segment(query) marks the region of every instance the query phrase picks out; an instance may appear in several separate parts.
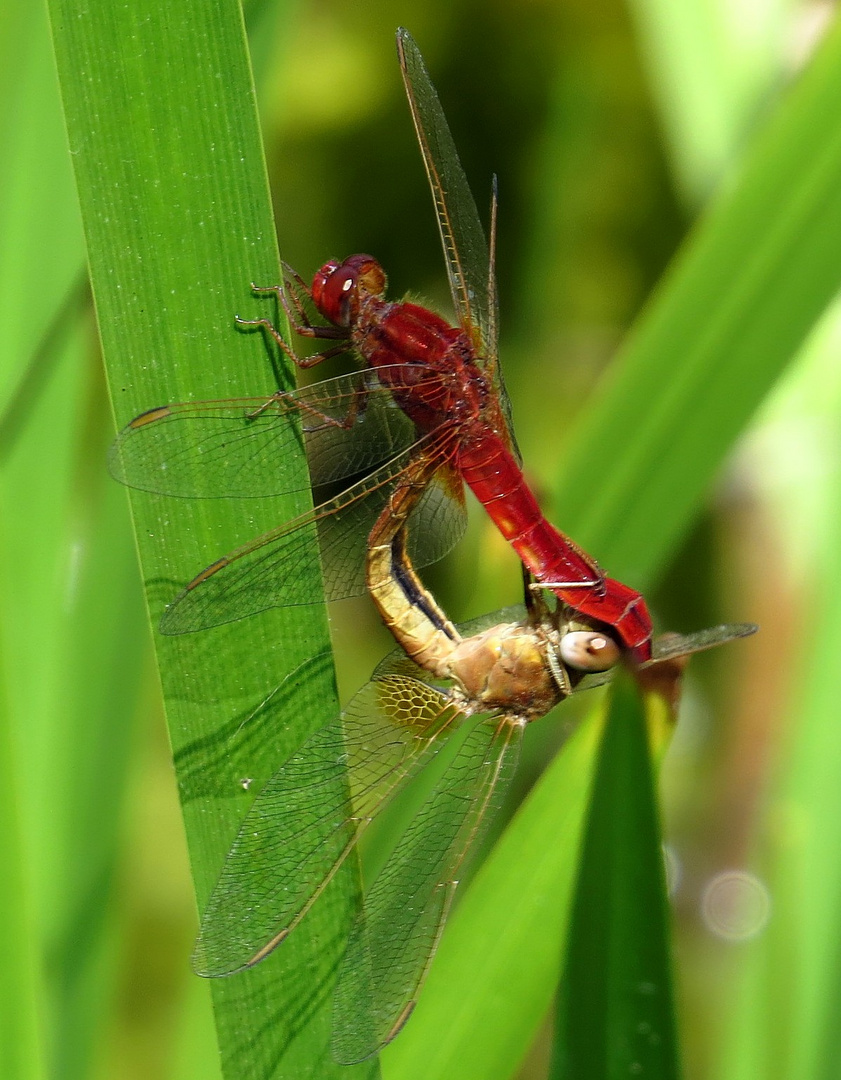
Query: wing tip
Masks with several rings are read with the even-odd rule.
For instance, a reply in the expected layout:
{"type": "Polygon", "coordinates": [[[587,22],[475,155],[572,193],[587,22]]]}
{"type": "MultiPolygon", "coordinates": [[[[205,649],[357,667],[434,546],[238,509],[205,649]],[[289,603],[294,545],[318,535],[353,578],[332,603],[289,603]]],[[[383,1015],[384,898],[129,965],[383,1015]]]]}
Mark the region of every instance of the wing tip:
{"type": "Polygon", "coordinates": [[[751,636],[759,630],[758,624],[745,622],[746,623],[721,624],[689,635],[673,634],[663,634],[653,641],[653,658],[642,666],[648,667],[662,661],[710,650],[724,644],[751,636]]]}

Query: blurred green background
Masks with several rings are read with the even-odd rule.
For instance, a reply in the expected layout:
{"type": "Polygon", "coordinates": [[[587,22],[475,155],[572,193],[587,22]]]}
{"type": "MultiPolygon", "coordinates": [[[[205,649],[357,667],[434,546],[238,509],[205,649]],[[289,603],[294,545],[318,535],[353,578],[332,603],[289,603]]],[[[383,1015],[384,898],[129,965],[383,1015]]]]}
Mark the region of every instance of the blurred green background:
{"type": "MultiPolygon", "coordinates": [[[[610,392],[613,357],[711,200],[736,186],[743,156],[832,22],[832,4],[782,2],[535,2],[524,4],[252,4],[246,9],[282,256],[305,277],[329,257],[369,250],[387,267],[392,295],[410,294],[449,310],[438,235],[394,57],[393,29],[407,24],[424,52],[481,210],[498,173],[502,359],[523,460],[552,520],[588,545],[587,498],[598,499],[596,482],[570,498],[577,433],[594,431],[591,404],[610,392]]],[[[80,283],[84,254],[46,19],[38,7],[8,3],[0,47],[0,469],[0,597],[0,845],[10,872],[0,894],[5,960],[0,966],[0,1070],[4,1076],[156,1078],[213,1076],[215,1056],[207,990],[186,963],[197,924],[183,832],[124,494],[105,474],[104,456],[113,433],[90,303],[80,283]]],[[[609,571],[647,589],[659,627],[687,631],[728,619],[760,622],[759,637],[693,663],[678,732],[662,769],[664,829],[672,881],[679,1016],[687,1078],[837,1076],[841,798],[837,736],[841,582],[838,495],[841,318],[831,303],[786,366],[780,356],[756,378],[758,407],[735,441],[724,418],[721,435],[733,449],[698,510],[675,522],[668,565],[646,566],[644,537],[620,562],[606,544],[593,550],[609,571]]],[[[518,599],[519,577],[510,552],[477,512],[465,543],[425,578],[454,618],[469,618],[518,599]]],[[[338,604],[330,615],[342,701],[364,682],[391,643],[366,601],[338,604]]],[[[577,713],[573,704],[529,733],[517,787],[523,796],[577,713]]],[[[548,1021],[515,1076],[546,1076],[551,1033],[548,1021]]],[[[618,433],[603,475],[626,466],[618,433]]],[[[786,338],[785,311],[771,333],[786,338]]],[[[656,451],[668,473],[668,446],[656,451]]],[[[684,355],[673,356],[675,384],[684,355]]]]}

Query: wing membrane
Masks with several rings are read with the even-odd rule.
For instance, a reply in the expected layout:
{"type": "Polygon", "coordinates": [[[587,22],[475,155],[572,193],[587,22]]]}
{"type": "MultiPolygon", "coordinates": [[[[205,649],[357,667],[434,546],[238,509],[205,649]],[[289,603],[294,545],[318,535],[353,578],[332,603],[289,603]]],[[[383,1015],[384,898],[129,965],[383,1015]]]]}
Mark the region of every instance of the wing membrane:
{"type": "Polygon", "coordinates": [[[456,886],[459,867],[496,811],[515,772],[522,730],[521,725],[487,719],[473,728],[439,784],[411,825],[365,898],[363,909],[352,931],[335,992],[333,1051],[338,1061],[347,1064],[366,1059],[394,1037],[408,1018],[439,940],[456,886]]]}
{"type": "Polygon", "coordinates": [[[401,28],[397,34],[397,46],[401,69],[412,116],[433,195],[453,300],[460,323],[472,336],[481,356],[496,362],[496,299],[492,292],[493,277],[490,270],[489,251],[477,210],[441,105],[417,46],[409,33],[401,28]]]}
{"type": "Polygon", "coordinates": [[[193,960],[198,975],[224,976],[254,964],[284,939],[311,907],[351,850],[358,834],[414,772],[433,755],[463,717],[441,692],[409,678],[392,676],[367,684],[352,700],[343,716],[317,731],[264,786],[245,818],[205,910],[193,960]]]}
{"type": "Polygon", "coordinates": [[[689,635],[683,635],[675,633],[667,633],[655,639],[652,644],[652,659],[642,666],[647,667],[667,659],[691,655],[754,634],[758,629],[757,624],[745,623],[725,624],[695,632],[689,635]]]}
{"type": "MultiPolygon", "coordinates": [[[[189,633],[241,619],[274,607],[315,602],[309,583],[322,568],[326,598],[334,600],[362,593],[365,587],[365,561],[368,535],[377,517],[387,505],[393,487],[414,451],[406,451],[332,500],[233,551],[210,566],[187,585],[162,615],[160,630],[167,634],[189,633]]],[[[410,518],[410,555],[419,567],[440,558],[456,544],[467,526],[462,487],[449,484],[450,470],[443,464],[439,476],[428,486],[410,518]]],[[[430,453],[446,454],[446,443],[429,440],[430,453]]]]}
{"type": "Polygon", "coordinates": [[[475,203],[439,99],[417,46],[408,31],[401,28],[397,33],[397,49],[410,109],[431,189],[444,251],[449,283],[458,320],[473,340],[477,361],[485,370],[494,386],[512,449],[518,461],[520,457],[513,431],[511,407],[498,359],[498,301],[495,270],[495,244],[497,205],[497,185],[494,177],[491,204],[491,248],[487,244],[475,203]]]}
{"type": "Polygon", "coordinates": [[[331,483],[368,470],[408,447],[415,437],[413,425],[371,370],[363,370],[272,397],[174,404],[151,410],[137,417],[121,431],[109,454],[109,466],[116,479],[133,488],[176,497],[264,497],[304,489],[310,485],[301,479],[296,463],[304,440],[312,485],[331,483]]]}

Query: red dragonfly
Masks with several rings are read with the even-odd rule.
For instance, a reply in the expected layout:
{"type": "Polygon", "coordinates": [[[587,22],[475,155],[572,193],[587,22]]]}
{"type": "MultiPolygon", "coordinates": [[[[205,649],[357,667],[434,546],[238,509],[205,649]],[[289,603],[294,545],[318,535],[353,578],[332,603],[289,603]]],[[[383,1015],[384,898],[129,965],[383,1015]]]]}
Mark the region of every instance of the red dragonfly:
{"type": "Polygon", "coordinates": [[[252,496],[282,493],[290,487],[283,462],[300,435],[291,418],[303,423],[313,486],[375,470],[333,499],[214,562],[186,586],[165,612],[160,625],[164,633],[184,633],[239,619],[275,605],[311,602],[301,591],[302,568],[323,565],[329,598],[361,592],[366,545],[373,522],[389,511],[390,497],[418,461],[425,463],[425,490],[415,509],[409,531],[409,558],[418,566],[441,556],[456,542],[463,526],[463,482],[469,486],[534,578],[534,587],[552,590],[564,604],[611,631],[638,664],[651,658],[652,622],[641,594],[604,574],[594,559],[547,522],[525,481],[517,455],[497,353],[497,303],[494,265],[496,193],[492,200],[490,250],[439,101],[414,41],[405,30],[398,30],[397,43],[404,84],[433,194],[458,327],[418,304],[385,301],[385,272],[373,257],[364,254],[326,263],[316,274],[310,290],[295,276],[282,287],[254,291],[275,292],[299,334],[334,342],[322,352],[298,359],[268,319],[240,323],[263,330],[301,366],[309,367],[349,346],[366,362],[365,370],[265,400],[189,403],[156,408],[134,419],[119,437],[111,458],[113,474],[129,485],[166,494],[192,496],[207,488],[208,476],[218,496],[252,496]],[[305,313],[308,298],[330,325],[314,326],[305,313]],[[318,551],[313,543],[312,526],[318,531],[318,551]]]}

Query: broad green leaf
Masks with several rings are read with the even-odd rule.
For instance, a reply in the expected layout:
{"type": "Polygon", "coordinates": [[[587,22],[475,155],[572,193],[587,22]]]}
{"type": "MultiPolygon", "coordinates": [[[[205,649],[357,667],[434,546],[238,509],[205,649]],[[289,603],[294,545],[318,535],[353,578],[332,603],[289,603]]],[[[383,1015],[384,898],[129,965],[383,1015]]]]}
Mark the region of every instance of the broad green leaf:
{"type": "Polygon", "coordinates": [[[15,1062],[0,1054],[10,1075],[60,1075],[69,1079],[89,1075],[95,1047],[107,1023],[114,980],[114,890],[121,803],[132,731],[133,695],[141,667],[142,613],[136,601],[136,565],[123,502],[102,473],[109,421],[98,366],[91,356],[88,295],[82,291],[83,245],[44,8],[14,1],[4,8],[0,55],[2,113],[0,147],[0,394],[0,502],[2,506],[0,593],[0,647],[8,754],[4,753],[5,842],[18,861],[4,877],[4,933],[29,967],[23,979],[6,970],[11,1000],[3,1016],[19,1028],[15,1062]]]}
{"type": "Polygon", "coordinates": [[[629,678],[616,680],[601,743],[580,856],[580,867],[569,924],[566,959],[557,1010],[553,1080],[567,1080],[584,1076],[596,1080],[640,1074],[658,1080],[673,1080],[679,1073],[669,946],[669,923],[650,733],[642,700],[629,678]]]}
{"type": "MultiPolygon", "coordinates": [[[[779,508],[780,524],[794,550],[795,573],[802,575],[803,631],[795,635],[785,656],[786,692],[776,753],[762,802],[766,809],[746,863],[741,892],[732,900],[738,934],[729,948],[736,956],[723,958],[733,973],[717,1024],[722,1036],[712,1041],[716,1074],[743,1080],[759,1075],[789,1080],[834,1076],[839,1052],[836,1017],[841,999],[838,977],[841,924],[837,899],[841,885],[836,851],[841,838],[838,707],[841,692],[836,657],[841,644],[841,522],[838,511],[841,482],[841,392],[837,360],[841,334],[841,316],[837,303],[792,377],[776,397],[766,417],[769,428],[786,432],[767,468],[779,467],[789,456],[793,432],[814,443],[818,457],[804,460],[773,494],[787,497],[779,508]]],[[[727,951],[727,935],[719,948],[727,951]]]]}
{"type": "Polygon", "coordinates": [[[40,989],[36,975],[38,960],[31,889],[24,852],[23,803],[20,792],[14,734],[11,729],[9,710],[0,699],[0,854],[4,872],[0,888],[0,924],[3,928],[0,961],[4,975],[0,985],[0,1059],[9,1080],[36,1080],[45,1075],[42,1051],[43,1041],[39,1020],[40,989]]]}
{"type": "Polygon", "coordinates": [[[841,27],[839,23],[755,139],[734,178],[727,184],[687,242],[605,378],[603,387],[569,436],[559,499],[565,529],[598,558],[610,573],[640,588],[648,585],[687,529],[730,447],[816,322],[841,283],[841,119],[836,105],[841,91],[841,27]]]}
{"type": "MultiPolygon", "coordinates": [[[[266,306],[251,295],[250,282],[278,282],[280,270],[240,8],[233,0],[211,6],[172,7],[143,2],[118,8],[87,10],[56,0],[50,11],[73,165],[80,199],[101,339],[118,425],[144,409],[170,401],[269,394],[277,385],[260,336],[237,333],[233,317],[264,315],[266,306]]],[[[330,667],[310,662],[328,649],[323,608],[309,607],[265,615],[196,635],[167,639],[154,634],[199,906],[204,904],[253,793],[312,729],[338,711],[330,667]],[[279,684],[283,690],[268,713],[254,712],[279,684]],[[259,719],[276,718],[282,701],[282,723],[266,728],[259,719]],[[303,662],[311,663],[305,680],[294,677],[303,662]]],[[[358,883],[349,867],[285,946],[252,971],[211,983],[224,1073],[228,1077],[328,1077],[339,1073],[329,1057],[330,987],[353,908],[358,883]]],[[[132,503],[153,625],[180,585],[228,549],[306,508],[306,495],[270,500],[170,500],[137,493],[132,503]]],[[[340,1075],[371,1075],[373,1065],[340,1075]]],[[[317,578],[311,582],[313,600],[320,594],[317,578]]]]}
{"type": "Polygon", "coordinates": [[[789,0],[765,0],[759,5],[741,0],[671,4],[662,0],[632,0],[629,6],[638,28],[640,50],[647,65],[651,89],[661,117],[677,184],[692,205],[704,201],[725,175],[782,78],[787,39],[796,6],[789,0]]]}

